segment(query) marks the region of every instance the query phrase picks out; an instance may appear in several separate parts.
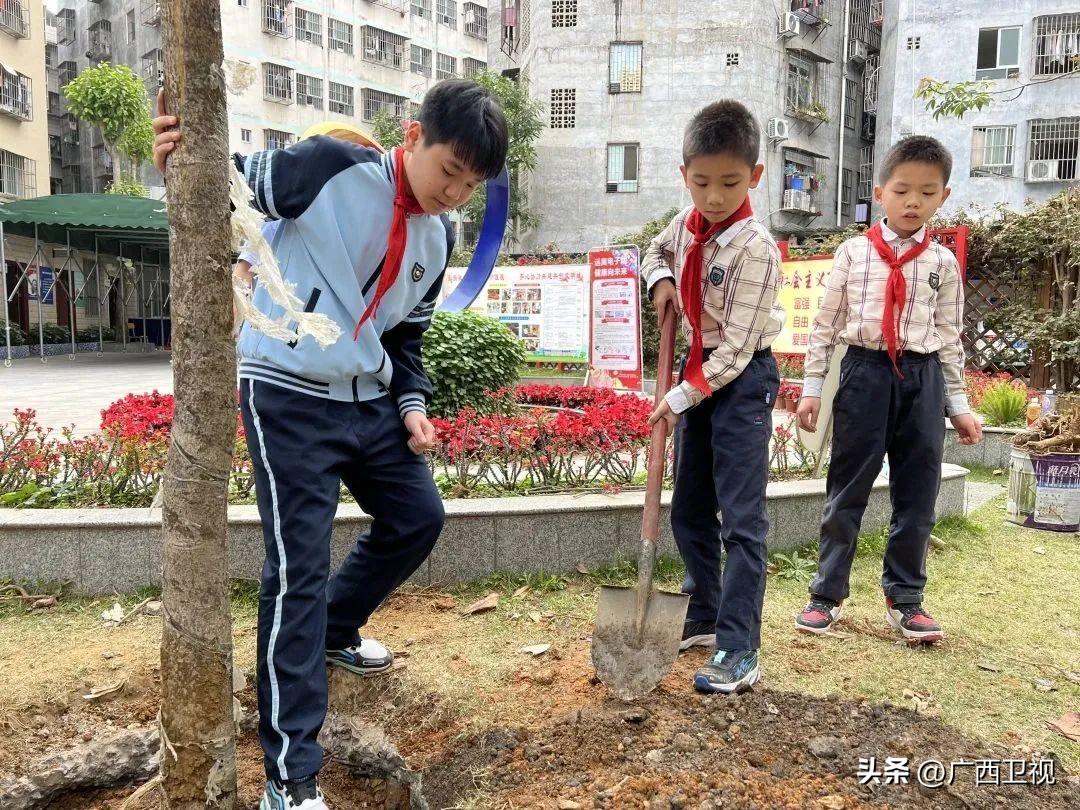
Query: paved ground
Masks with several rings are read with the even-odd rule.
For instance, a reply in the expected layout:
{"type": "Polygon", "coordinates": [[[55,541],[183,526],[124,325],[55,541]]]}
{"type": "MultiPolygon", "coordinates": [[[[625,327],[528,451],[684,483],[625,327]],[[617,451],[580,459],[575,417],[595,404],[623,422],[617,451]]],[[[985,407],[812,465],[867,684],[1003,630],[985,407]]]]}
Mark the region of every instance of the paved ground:
{"type": "Polygon", "coordinates": [[[0,365],[0,421],[9,421],[13,408],[34,408],[42,425],[58,429],[73,423],[78,434],[86,434],[99,428],[101,410],[128,393],[141,393],[156,390],[163,393],[172,393],[172,376],[168,352],[131,352],[125,353],[108,353],[102,356],[86,355],[51,357],[44,364],[37,358],[14,361],[8,369],[0,365]]]}

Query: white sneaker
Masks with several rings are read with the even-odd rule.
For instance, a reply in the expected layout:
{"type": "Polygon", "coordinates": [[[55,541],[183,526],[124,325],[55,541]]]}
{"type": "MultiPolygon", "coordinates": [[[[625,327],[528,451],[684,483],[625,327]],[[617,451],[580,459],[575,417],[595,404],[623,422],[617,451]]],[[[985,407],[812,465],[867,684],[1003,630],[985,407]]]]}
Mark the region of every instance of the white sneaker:
{"type": "Polygon", "coordinates": [[[394,659],[393,653],[375,639],[362,639],[360,644],[343,649],[326,651],[326,659],[329,664],[340,667],[354,673],[362,675],[376,674],[387,671],[392,667],[394,659]]]}
{"type": "Polygon", "coordinates": [[[282,783],[273,780],[268,782],[259,806],[259,810],[329,810],[322,793],[318,786],[316,777],[312,776],[307,779],[299,781],[282,783]]]}

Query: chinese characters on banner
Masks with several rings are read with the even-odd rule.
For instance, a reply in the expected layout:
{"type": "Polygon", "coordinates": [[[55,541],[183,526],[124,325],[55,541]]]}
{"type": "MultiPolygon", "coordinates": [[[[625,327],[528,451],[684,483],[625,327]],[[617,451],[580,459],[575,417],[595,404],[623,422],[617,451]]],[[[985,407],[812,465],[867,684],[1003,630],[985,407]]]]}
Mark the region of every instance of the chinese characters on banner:
{"type": "Polygon", "coordinates": [[[832,266],[832,258],[825,259],[791,260],[783,262],[781,270],[781,285],[779,300],[786,314],[785,326],[772,345],[773,351],[779,353],[804,354],[807,350],[814,319],[821,305],[825,293],[827,278],[832,266]]]}
{"type": "MultiPolygon", "coordinates": [[[[470,310],[498,319],[524,342],[530,362],[585,363],[587,356],[585,321],[587,316],[585,290],[588,272],[586,265],[545,265],[521,267],[495,267],[483,291],[471,305],[470,310]]],[[[465,268],[447,268],[440,300],[457,287],[465,273],[465,268]]]]}
{"type": "Polygon", "coordinates": [[[641,322],[639,288],[640,281],[638,249],[632,246],[596,249],[589,252],[589,363],[588,384],[597,387],[609,387],[640,391],[642,387],[641,322]]]}

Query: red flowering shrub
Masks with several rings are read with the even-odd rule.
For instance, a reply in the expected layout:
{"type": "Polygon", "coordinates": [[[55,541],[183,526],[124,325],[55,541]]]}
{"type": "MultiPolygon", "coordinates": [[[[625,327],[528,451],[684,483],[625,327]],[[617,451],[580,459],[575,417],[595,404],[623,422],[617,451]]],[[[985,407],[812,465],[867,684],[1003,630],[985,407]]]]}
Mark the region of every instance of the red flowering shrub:
{"type": "Polygon", "coordinates": [[[970,406],[976,411],[981,404],[987,390],[998,383],[1005,382],[1020,390],[1024,391],[1029,398],[1038,393],[1029,389],[1025,381],[1005,372],[992,373],[974,370],[967,370],[964,375],[965,387],[970,406]]]}
{"type": "Polygon", "coordinates": [[[116,438],[149,440],[168,439],[172,424],[174,409],[174,396],[164,395],[155,390],[148,394],[130,394],[114,402],[102,412],[101,431],[116,438]]]}

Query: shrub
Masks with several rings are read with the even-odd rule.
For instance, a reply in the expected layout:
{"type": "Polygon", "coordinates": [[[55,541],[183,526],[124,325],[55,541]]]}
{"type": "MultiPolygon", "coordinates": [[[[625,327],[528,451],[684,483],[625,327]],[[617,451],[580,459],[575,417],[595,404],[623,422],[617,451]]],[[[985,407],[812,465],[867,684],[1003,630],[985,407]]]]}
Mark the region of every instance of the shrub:
{"type": "Polygon", "coordinates": [[[1024,422],[1027,402],[1027,389],[1017,387],[1010,382],[1000,381],[988,387],[983,394],[978,410],[985,418],[985,422],[988,426],[1001,427],[1024,422]]]}
{"type": "MultiPolygon", "coordinates": [[[[99,333],[97,327],[88,327],[88,328],[76,330],[76,343],[97,343],[99,339],[99,333]]],[[[105,342],[111,342],[115,340],[115,331],[110,327],[101,329],[101,339],[105,342]]]]}
{"type": "MultiPolygon", "coordinates": [[[[50,323],[45,323],[41,329],[40,336],[43,340],[44,344],[49,345],[62,344],[70,342],[70,331],[68,327],[50,323]]],[[[37,324],[32,324],[27,333],[27,343],[31,345],[39,345],[39,330],[37,324]]]]}
{"type": "Polygon", "coordinates": [[[433,416],[451,417],[467,407],[482,413],[491,413],[501,405],[486,392],[508,389],[516,383],[527,357],[523,342],[495,319],[466,311],[457,313],[437,312],[424,338],[423,357],[425,368],[435,390],[430,410],[433,416]]]}
{"type": "MultiPolygon", "coordinates": [[[[17,346],[26,345],[27,341],[27,337],[25,333],[18,324],[10,323],[10,342],[12,346],[17,346]]],[[[0,344],[6,345],[4,335],[7,322],[0,319],[0,344]]]]}
{"type": "Polygon", "coordinates": [[[172,395],[163,395],[156,391],[146,394],[130,394],[114,402],[102,412],[101,431],[115,438],[152,440],[157,439],[168,439],[170,433],[174,410],[174,399],[172,395]]]}
{"type": "Polygon", "coordinates": [[[967,370],[964,375],[965,387],[970,406],[974,409],[979,409],[986,392],[991,387],[1000,383],[1006,383],[1026,393],[1027,387],[1023,380],[1018,379],[1006,372],[991,373],[975,370],[967,370]]]}

